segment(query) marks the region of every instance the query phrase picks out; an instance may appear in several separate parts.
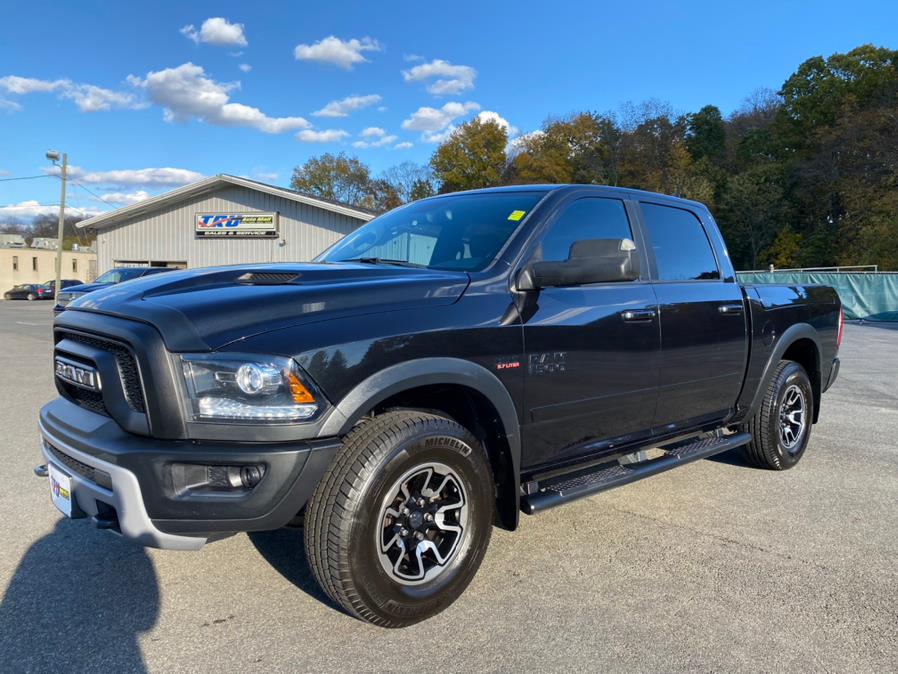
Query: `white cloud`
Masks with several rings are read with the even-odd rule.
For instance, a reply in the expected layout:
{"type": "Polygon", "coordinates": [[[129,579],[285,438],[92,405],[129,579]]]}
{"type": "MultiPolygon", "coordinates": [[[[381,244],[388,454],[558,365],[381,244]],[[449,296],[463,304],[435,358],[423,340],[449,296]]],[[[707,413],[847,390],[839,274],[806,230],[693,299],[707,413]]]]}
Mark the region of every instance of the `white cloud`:
{"type": "Polygon", "coordinates": [[[22,106],[18,103],[14,101],[2,98],[0,98],[0,110],[8,112],[17,112],[21,110],[22,106]]]}
{"type": "Polygon", "coordinates": [[[508,146],[506,148],[506,155],[513,156],[520,152],[528,141],[533,140],[545,134],[542,130],[535,130],[516,137],[509,140],[508,146]]]}
{"type": "Polygon", "coordinates": [[[254,179],[265,182],[273,183],[279,179],[279,174],[275,172],[268,171],[262,170],[256,170],[253,175],[254,179]]]}
{"type": "Polygon", "coordinates": [[[441,144],[448,139],[457,130],[457,126],[451,124],[442,131],[430,131],[422,134],[421,138],[424,142],[441,144]]]}
{"type": "Polygon", "coordinates": [[[385,130],[379,127],[366,127],[360,134],[361,137],[366,138],[377,138],[384,137],[386,134],[385,130]]]}
{"type": "Polygon", "coordinates": [[[134,204],[148,199],[152,196],[146,190],[137,190],[132,192],[113,192],[100,195],[100,199],[106,203],[118,206],[125,206],[134,204]]]}
{"type": "Polygon", "coordinates": [[[403,60],[407,62],[417,62],[423,60],[423,57],[417,54],[411,53],[403,55],[403,60]]]}
{"type": "Polygon", "coordinates": [[[220,17],[213,17],[205,20],[198,32],[192,23],[179,29],[181,33],[196,43],[203,43],[218,46],[231,46],[244,47],[248,45],[244,32],[244,25],[239,23],[230,23],[227,19],[220,17]]]}
{"type": "Polygon", "coordinates": [[[252,66],[250,64],[242,63],[238,65],[238,67],[242,72],[247,73],[251,71],[252,70],[252,66]]]}
{"type": "MultiPolygon", "coordinates": [[[[14,76],[0,77],[0,89],[14,95],[25,95],[35,93],[54,93],[61,98],[72,100],[82,112],[106,111],[114,108],[125,109],[138,109],[146,106],[133,93],[115,91],[90,84],[76,83],[68,79],[44,80],[14,76]]],[[[10,109],[21,109],[20,105],[14,101],[8,101],[11,105],[10,109]]]]}
{"type": "MultiPolygon", "coordinates": [[[[465,103],[455,102],[448,102],[439,109],[425,106],[421,107],[408,118],[402,122],[402,129],[421,132],[428,136],[433,137],[434,133],[442,131],[448,127],[454,120],[480,108],[478,104],[470,101],[465,103]]],[[[425,137],[428,142],[438,142],[425,137]]]]}
{"type": "Polygon", "coordinates": [[[351,96],[338,100],[331,101],[323,108],[311,114],[315,116],[333,118],[346,117],[352,111],[370,106],[380,102],[382,97],[380,95],[373,94],[361,96],[351,96]]]}
{"type": "Polygon", "coordinates": [[[405,149],[409,149],[413,147],[413,143],[406,141],[398,143],[394,147],[394,149],[401,150],[405,149]]]}
{"type": "Polygon", "coordinates": [[[396,135],[384,135],[376,140],[361,140],[353,142],[352,146],[357,149],[378,148],[387,146],[392,144],[399,139],[396,135]]]}
{"type": "MultiPolygon", "coordinates": [[[[111,185],[141,187],[166,186],[181,186],[204,178],[203,174],[191,170],[171,167],[158,168],[124,169],[104,171],[86,171],[79,166],[69,165],[68,170],[69,177],[83,183],[102,185],[111,185]]],[[[43,171],[50,175],[59,175],[60,168],[53,166],[43,171]]]]}
{"type": "Polygon", "coordinates": [[[364,37],[360,40],[355,38],[345,41],[334,36],[329,36],[311,45],[301,43],[295,47],[294,54],[296,60],[305,60],[331,64],[349,71],[356,63],[368,62],[362,53],[368,51],[375,52],[383,50],[381,46],[376,40],[369,37],[364,37]]]}
{"type": "Polygon", "coordinates": [[[349,135],[346,131],[334,129],[320,130],[305,129],[296,134],[296,138],[302,142],[317,143],[326,143],[339,141],[349,135]]]}
{"type": "Polygon", "coordinates": [[[477,119],[482,123],[487,122],[492,122],[505,130],[508,137],[510,138],[518,135],[519,131],[516,127],[512,126],[508,121],[495,112],[484,110],[477,115],[477,119]]]}
{"type": "Polygon", "coordinates": [[[257,108],[237,103],[230,102],[230,93],[240,87],[239,83],[219,83],[208,77],[202,67],[189,62],[176,67],[148,73],[144,79],[129,75],[128,82],[133,86],[143,89],[152,102],[164,108],[164,119],[168,122],[184,122],[194,118],[219,126],[240,126],[253,128],[266,133],[276,134],[310,127],[308,121],[301,117],[269,117],[257,108]]]}
{"type": "MultiPolygon", "coordinates": [[[[58,214],[60,206],[52,204],[42,204],[36,200],[27,200],[17,203],[0,206],[0,217],[7,218],[13,218],[30,219],[39,216],[54,216],[58,214]]],[[[90,217],[98,214],[104,211],[89,208],[85,209],[67,205],[66,210],[67,214],[73,213],[85,217],[90,217]]]]}
{"type": "Polygon", "coordinates": [[[445,60],[437,59],[427,63],[418,65],[402,73],[405,82],[415,82],[436,79],[427,86],[427,91],[437,96],[448,95],[455,95],[463,91],[473,88],[477,72],[474,68],[464,65],[454,65],[445,60]]]}

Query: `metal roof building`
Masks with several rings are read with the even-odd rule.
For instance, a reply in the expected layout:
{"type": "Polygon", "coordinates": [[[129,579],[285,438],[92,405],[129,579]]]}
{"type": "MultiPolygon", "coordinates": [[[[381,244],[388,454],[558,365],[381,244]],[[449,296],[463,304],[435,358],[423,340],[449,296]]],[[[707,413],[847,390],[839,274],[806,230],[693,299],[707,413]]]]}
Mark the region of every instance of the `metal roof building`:
{"type": "Polygon", "coordinates": [[[244,178],[219,174],[137,203],[78,222],[78,227],[96,232],[99,272],[118,266],[147,265],[156,266],[195,267],[258,262],[306,261],[310,259],[375,216],[369,211],[244,178]]]}

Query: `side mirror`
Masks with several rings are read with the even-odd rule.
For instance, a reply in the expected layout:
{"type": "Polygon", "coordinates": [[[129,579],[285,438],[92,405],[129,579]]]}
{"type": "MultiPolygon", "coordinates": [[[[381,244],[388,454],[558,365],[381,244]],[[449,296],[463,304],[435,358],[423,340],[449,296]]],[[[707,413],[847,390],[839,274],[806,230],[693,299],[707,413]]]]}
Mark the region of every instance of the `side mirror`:
{"type": "Polygon", "coordinates": [[[518,277],[517,286],[519,290],[531,290],[549,287],[562,287],[596,283],[632,281],[639,278],[640,268],[635,244],[629,239],[597,239],[577,241],[571,245],[568,260],[561,262],[535,262],[527,266],[518,277]]]}

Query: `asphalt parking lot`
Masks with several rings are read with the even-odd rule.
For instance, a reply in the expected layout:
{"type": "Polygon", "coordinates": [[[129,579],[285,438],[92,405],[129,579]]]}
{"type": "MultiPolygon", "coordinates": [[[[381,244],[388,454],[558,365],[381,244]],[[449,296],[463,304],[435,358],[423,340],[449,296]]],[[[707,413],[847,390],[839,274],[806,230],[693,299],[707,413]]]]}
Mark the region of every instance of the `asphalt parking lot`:
{"type": "Polygon", "coordinates": [[[348,617],[329,605],[309,574],[298,530],[236,536],[193,553],[144,550],[93,529],[83,521],[63,521],[50,503],[47,482],[31,475],[39,457],[36,417],[39,406],[53,396],[49,303],[0,302],[0,599],[0,671],[400,671],[834,671],[869,672],[898,671],[898,343],[898,330],[868,325],[846,327],[840,380],[824,398],[823,413],[802,463],[792,471],[773,473],[748,468],[736,453],[709,460],[524,520],[515,534],[496,529],[484,564],[465,596],[437,618],[402,631],[379,630],[348,617]]]}

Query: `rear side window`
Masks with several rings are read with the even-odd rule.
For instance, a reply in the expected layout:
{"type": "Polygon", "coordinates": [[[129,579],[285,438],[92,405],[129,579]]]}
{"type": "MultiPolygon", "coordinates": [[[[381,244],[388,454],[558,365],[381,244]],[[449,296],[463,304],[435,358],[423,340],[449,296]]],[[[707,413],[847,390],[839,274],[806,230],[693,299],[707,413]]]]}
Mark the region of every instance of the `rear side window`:
{"type": "Polygon", "coordinates": [[[564,261],[568,259],[571,246],[575,241],[598,239],[633,239],[623,202],[617,199],[599,198],[584,198],[574,202],[565,208],[549,227],[543,238],[535,255],[535,260],[550,261],[564,261]]]}
{"type": "Polygon", "coordinates": [[[646,203],[640,203],[646,230],[654,252],[660,280],[672,281],[689,280],[705,280],[720,279],[720,274],[708,239],[700,221],[692,212],[683,209],[646,203]]]}

